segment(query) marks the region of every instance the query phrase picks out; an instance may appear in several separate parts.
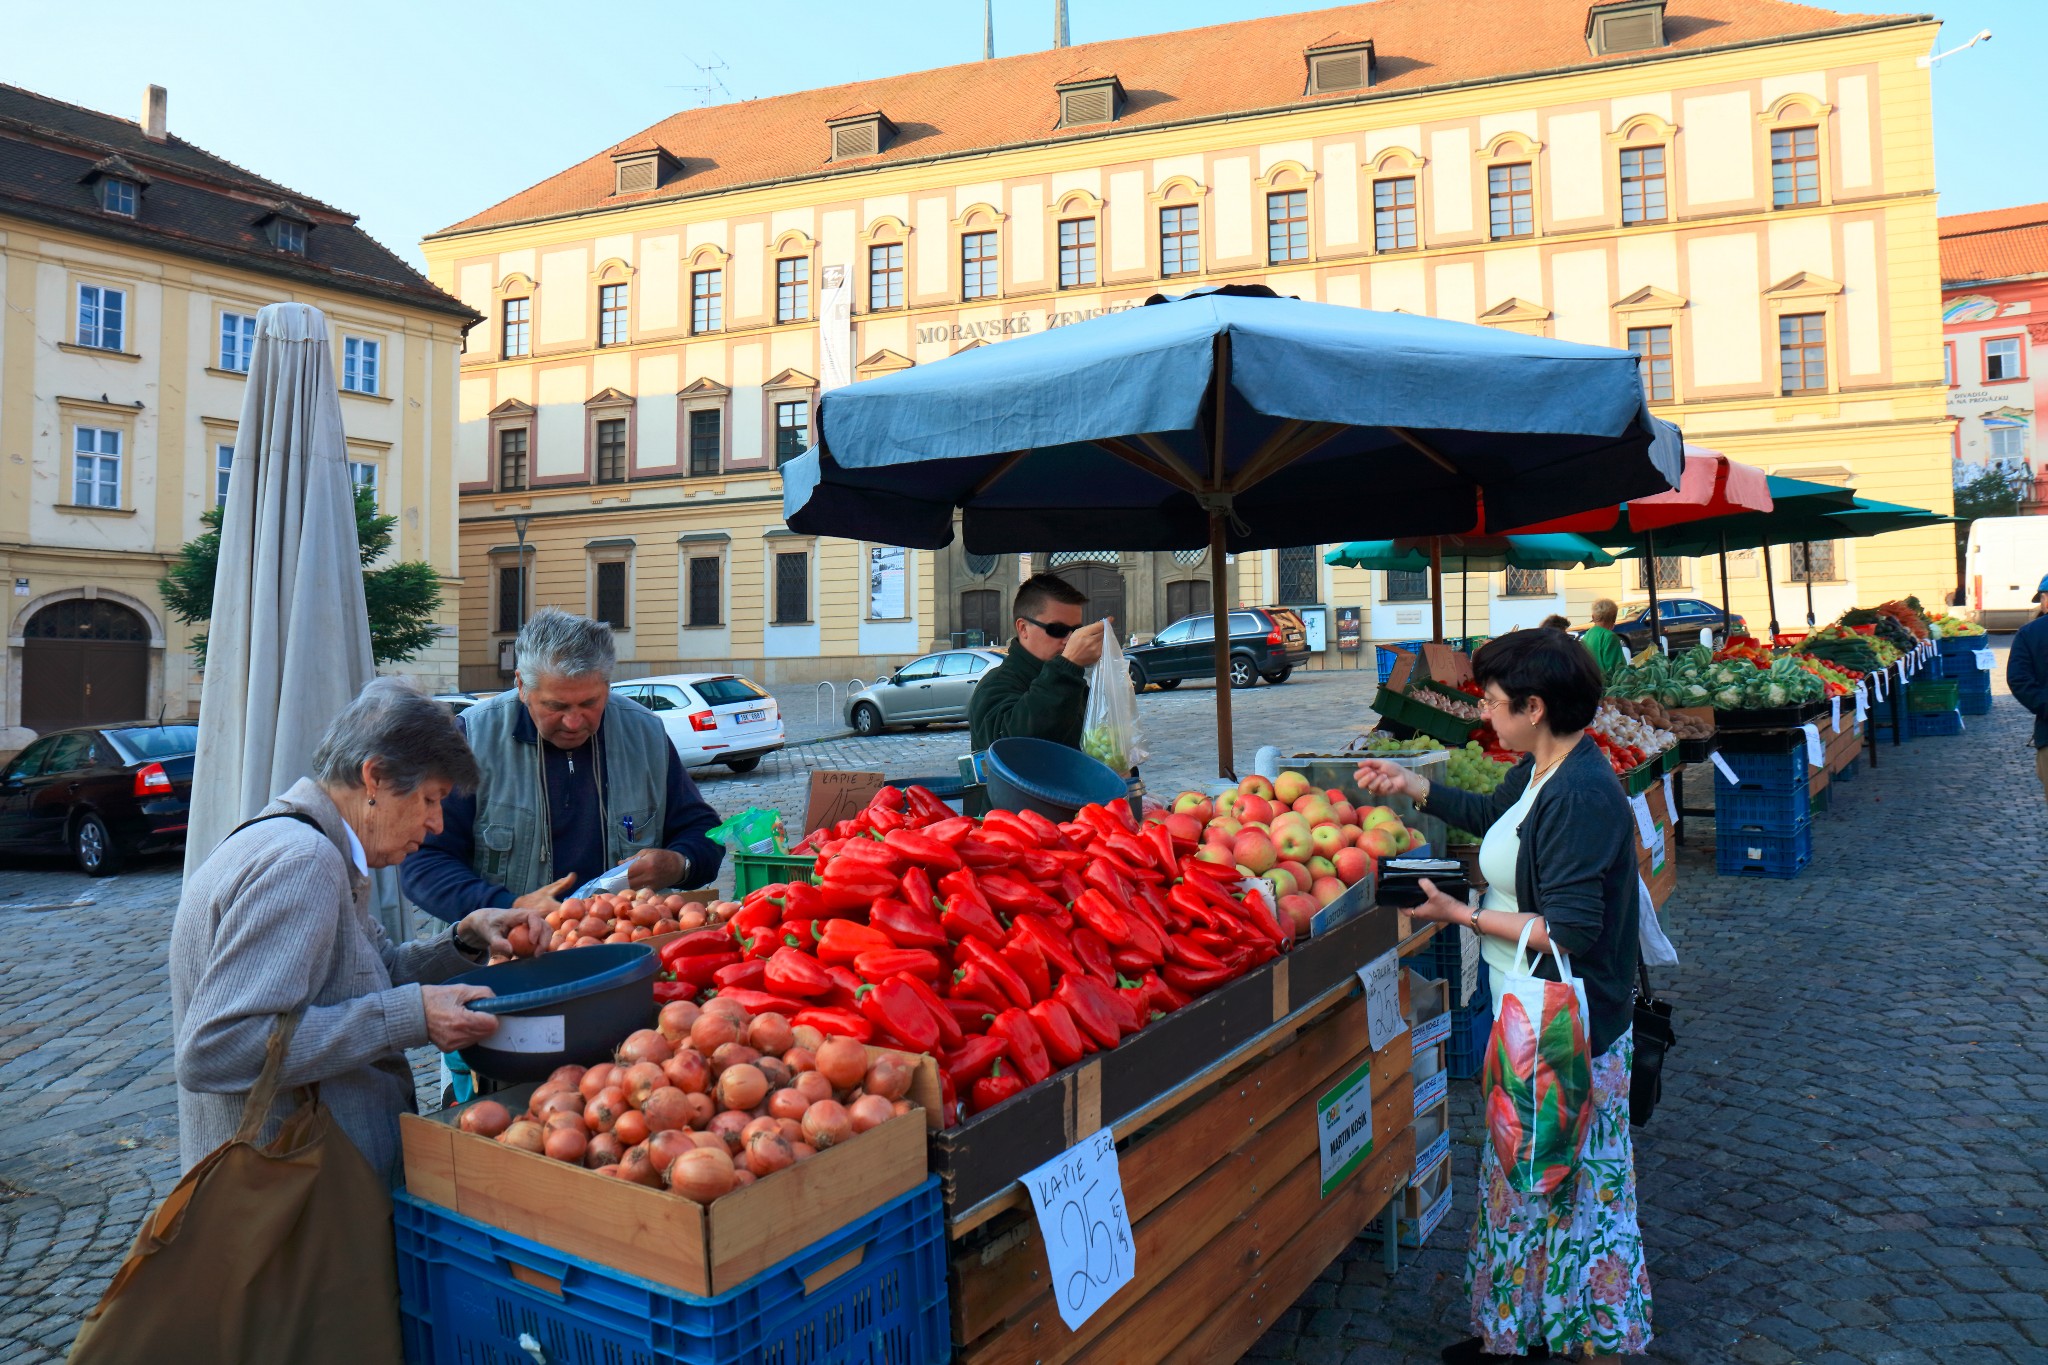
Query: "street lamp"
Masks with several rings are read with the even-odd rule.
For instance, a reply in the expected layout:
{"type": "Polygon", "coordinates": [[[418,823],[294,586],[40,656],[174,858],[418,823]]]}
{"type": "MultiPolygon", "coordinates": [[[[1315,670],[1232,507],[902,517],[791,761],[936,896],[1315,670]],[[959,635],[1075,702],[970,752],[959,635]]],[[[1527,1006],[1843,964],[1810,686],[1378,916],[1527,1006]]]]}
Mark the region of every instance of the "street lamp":
{"type": "Polygon", "coordinates": [[[1955,55],[1972,47],[1978,43],[1991,40],[1993,36],[1992,30],[1986,29],[1978,33],[1966,42],[1957,47],[1946,52],[1918,57],[1915,64],[1920,68],[1926,69],[1948,57],[1955,55]]]}
{"type": "Polygon", "coordinates": [[[531,517],[527,514],[517,514],[512,519],[518,546],[518,582],[516,619],[522,628],[525,622],[525,593],[526,583],[525,554],[526,536],[531,517]]]}

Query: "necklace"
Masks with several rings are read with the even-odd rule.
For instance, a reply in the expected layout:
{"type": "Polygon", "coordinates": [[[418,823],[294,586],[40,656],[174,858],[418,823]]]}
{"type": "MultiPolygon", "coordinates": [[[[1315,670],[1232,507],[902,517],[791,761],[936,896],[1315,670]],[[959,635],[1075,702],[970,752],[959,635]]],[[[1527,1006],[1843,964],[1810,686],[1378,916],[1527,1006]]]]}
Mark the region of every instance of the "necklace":
{"type": "Polygon", "coordinates": [[[1535,770],[1531,778],[1532,783],[1537,780],[1546,777],[1548,773],[1558,767],[1571,752],[1569,749],[1550,762],[1535,770]]]}

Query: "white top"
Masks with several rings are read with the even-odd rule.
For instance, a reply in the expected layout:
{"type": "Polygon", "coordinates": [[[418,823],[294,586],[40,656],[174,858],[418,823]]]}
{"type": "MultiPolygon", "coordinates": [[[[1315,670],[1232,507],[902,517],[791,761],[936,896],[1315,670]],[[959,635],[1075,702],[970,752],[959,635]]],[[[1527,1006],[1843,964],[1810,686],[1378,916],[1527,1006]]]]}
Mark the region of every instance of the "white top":
{"type": "MultiPolygon", "coordinates": [[[[1488,884],[1479,906],[1484,910],[1520,912],[1515,890],[1520,844],[1519,830],[1538,792],[1556,770],[1555,766],[1532,780],[1519,799],[1484,833],[1479,852],[1479,869],[1488,884]]],[[[1492,935],[1480,935],[1480,953],[1488,968],[1496,1019],[1499,1015],[1506,972],[1514,964],[1516,949],[1514,942],[1492,935]]]]}
{"type": "Polygon", "coordinates": [[[367,876],[369,872],[366,859],[366,851],[359,838],[351,826],[344,819],[341,823],[348,840],[350,854],[354,865],[360,875],[367,876]]]}

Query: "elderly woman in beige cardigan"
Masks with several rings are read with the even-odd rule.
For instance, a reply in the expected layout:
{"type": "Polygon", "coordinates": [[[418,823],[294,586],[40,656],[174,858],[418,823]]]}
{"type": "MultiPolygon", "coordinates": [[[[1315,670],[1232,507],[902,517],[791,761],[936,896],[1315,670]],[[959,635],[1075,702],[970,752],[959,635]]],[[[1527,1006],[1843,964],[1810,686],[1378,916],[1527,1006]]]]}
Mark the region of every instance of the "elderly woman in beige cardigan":
{"type": "MultiPolygon", "coordinates": [[[[477,766],[448,709],[400,680],[374,679],[329,728],[313,756],[313,772],[221,843],[185,886],[172,932],[170,970],[182,1165],[189,1168],[234,1134],[278,1015],[302,1012],[280,1079],[287,1088],[316,1083],[339,1124],[375,1170],[389,1178],[397,1164],[397,1116],[414,1108],[414,1082],[404,1051],[430,1043],[446,1052],[470,1046],[495,1030],[495,1017],[465,1007],[491,992],[478,986],[432,984],[479,966],[522,922],[542,947],[549,934],[540,914],[514,908],[478,910],[436,937],[393,946],[369,909],[370,869],[396,865],[441,826],[440,803],[454,788],[475,786],[477,766]]],[[[286,1091],[262,1137],[267,1142],[293,1103],[286,1091]]]]}

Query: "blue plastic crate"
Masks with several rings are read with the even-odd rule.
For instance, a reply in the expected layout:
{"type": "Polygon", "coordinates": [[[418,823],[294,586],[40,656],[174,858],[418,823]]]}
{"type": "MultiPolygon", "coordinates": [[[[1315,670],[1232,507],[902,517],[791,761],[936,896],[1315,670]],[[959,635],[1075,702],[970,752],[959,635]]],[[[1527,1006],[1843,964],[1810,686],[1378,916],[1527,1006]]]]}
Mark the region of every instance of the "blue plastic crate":
{"type": "Polygon", "coordinates": [[[1719,875],[1752,876],[1787,879],[1797,877],[1814,856],[1811,821],[1788,833],[1766,834],[1750,831],[1716,832],[1716,870],[1719,875]]]}
{"type": "Polygon", "coordinates": [[[1737,774],[1739,782],[1732,786],[1724,775],[1716,773],[1714,784],[1717,802],[1721,793],[1733,790],[1753,791],[1804,788],[1810,777],[1805,746],[1803,742],[1797,749],[1783,752],[1723,752],[1722,758],[1737,774]]]}
{"type": "Polygon", "coordinates": [[[1841,770],[1831,776],[1831,784],[1855,781],[1860,774],[1860,765],[1861,761],[1860,757],[1852,760],[1841,770]]]}
{"type": "Polygon", "coordinates": [[[1789,834],[1812,816],[1814,806],[1805,780],[1794,786],[1760,788],[1748,786],[1729,787],[1723,779],[1715,787],[1715,819],[1717,831],[1752,830],[1772,834],[1789,834]]]}
{"type": "Polygon", "coordinates": [[[1964,716],[1981,716],[1990,714],[1993,708],[1992,695],[1988,689],[1980,693],[1962,692],[1959,697],[1959,713],[1964,716]]]}
{"type": "Polygon", "coordinates": [[[1916,737],[1947,737],[1961,735],[1966,730],[1960,708],[1937,712],[1923,712],[1911,713],[1908,718],[1911,736],[1916,737]]]}
{"type": "Polygon", "coordinates": [[[704,1299],[583,1261],[401,1194],[394,1195],[403,1332],[408,1365],[528,1365],[539,1358],[556,1365],[875,1365],[938,1365],[951,1357],[945,1238],[939,1183],[935,1177],[720,1296],[704,1299]],[[805,1279],[848,1257],[858,1262],[807,1294],[805,1279]],[[558,1294],[531,1279],[561,1286],[558,1294]]]}
{"type": "Polygon", "coordinates": [[[1486,1007],[1453,1011],[1452,1033],[1446,1047],[1446,1069],[1451,1077],[1458,1079],[1472,1079],[1478,1076],[1483,1066],[1484,1054],[1493,1024],[1490,989],[1486,984],[1486,968],[1481,964],[1481,995],[1475,993],[1475,1000],[1484,998],[1486,1007]]]}
{"type": "Polygon", "coordinates": [[[1412,641],[1397,641],[1375,646],[1379,682],[1383,684],[1387,682],[1397,661],[1396,656],[1392,651],[1396,649],[1405,649],[1411,652],[1419,651],[1425,641],[1416,640],[1412,641]]]}

